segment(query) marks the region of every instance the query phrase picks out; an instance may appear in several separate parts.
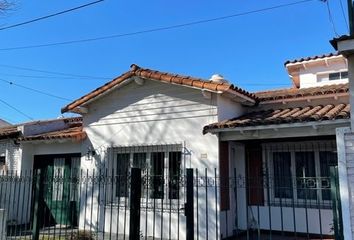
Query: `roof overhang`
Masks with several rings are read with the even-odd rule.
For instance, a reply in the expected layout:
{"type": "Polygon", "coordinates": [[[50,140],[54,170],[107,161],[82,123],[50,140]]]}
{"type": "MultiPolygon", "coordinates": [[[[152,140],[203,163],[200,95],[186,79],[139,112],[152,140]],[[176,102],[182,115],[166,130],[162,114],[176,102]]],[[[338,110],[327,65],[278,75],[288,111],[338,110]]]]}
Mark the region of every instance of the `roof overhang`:
{"type": "Polygon", "coordinates": [[[304,71],[308,69],[308,68],[317,67],[324,66],[322,67],[327,67],[331,64],[338,63],[342,63],[347,64],[347,59],[341,55],[335,55],[333,56],[329,56],[321,58],[312,59],[295,62],[290,62],[285,64],[285,66],[291,79],[292,79],[294,86],[298,88],[300,87],[300,79],[299,77],[300,71],[304,71]]]}
{"type": "Polygon", "coordinates": [[[298,123],[276,124],[256,126],[241,127],[229,128],[211,129],[207,131],[209,133],[218,134],[221,140],[245,140],[266,139],[299,137],[314,136],[320,136],[335,135],[335,129],[337,128],[350,126],[350,119],[338,119],[336,120],[332,120],[318,121],[298,123]]]}

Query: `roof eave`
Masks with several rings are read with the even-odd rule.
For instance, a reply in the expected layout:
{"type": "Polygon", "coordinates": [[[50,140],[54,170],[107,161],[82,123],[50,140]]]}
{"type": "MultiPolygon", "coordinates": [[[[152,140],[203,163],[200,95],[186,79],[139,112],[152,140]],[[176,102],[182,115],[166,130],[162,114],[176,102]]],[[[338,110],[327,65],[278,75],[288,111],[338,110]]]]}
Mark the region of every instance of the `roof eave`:
{"type": "Polygon", "coordinates": [[[76,113],[74,109],[76,109],[81,106],[85,104],[87,104],[104,95],[116,88],[119,84],[130,78],[134,76],[134,72],[130,71],[129,71],[125,73],[114,79],[114,80],[103,86],[94,90],[80,98],[67,105],[61,109],[61,113],[70,112],[72,112],[76,113]]]}
{"type": "Polygon", "coordinates": [[[258,130],[278,129],[291,128],[307,127],[320,126],[324,126],[342,124],[348,124],[350,123],[350,119],[336,119],[334,120],[310,121],[304,122],[285,123],[281,124],[274,124],[262,125],[254,126],[236,127],[224,128],[226,127],[214,128],[210,128],[204,127],[203,134],[209,133],[213,133],[212,134],[224,132],[242,132],[258,130]]]}

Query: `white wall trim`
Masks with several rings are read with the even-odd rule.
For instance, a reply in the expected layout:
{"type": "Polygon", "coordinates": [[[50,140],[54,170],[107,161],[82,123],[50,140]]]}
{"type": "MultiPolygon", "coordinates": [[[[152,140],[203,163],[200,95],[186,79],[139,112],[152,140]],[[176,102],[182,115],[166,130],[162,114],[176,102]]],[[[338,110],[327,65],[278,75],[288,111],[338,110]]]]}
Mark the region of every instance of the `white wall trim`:
{"type": "Polygon", "coordinates": [[[350,215],[350,200],[348,180],[347,165],[346,151],[345,138],[345,134],[351,132],[350,127],[343,127],[341,128],[337,128],[336,131],[337,150],[338,154],[338,166],[339,180],[340,192],[342,212],[343,228],[344,240],[352,240],[351,218],[350,215]]]}

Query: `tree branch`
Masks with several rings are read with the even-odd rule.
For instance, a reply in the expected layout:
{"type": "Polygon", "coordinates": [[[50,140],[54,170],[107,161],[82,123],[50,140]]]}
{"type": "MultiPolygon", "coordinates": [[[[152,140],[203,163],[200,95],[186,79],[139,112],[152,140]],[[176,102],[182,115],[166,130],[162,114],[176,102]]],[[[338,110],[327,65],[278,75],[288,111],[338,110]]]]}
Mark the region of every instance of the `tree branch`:
{"type": "Polygon", "coordinates": [[[8,0],[0,0],[0,13],[3,13],[9,10],[13,7],[13,2],[12,2],[8,0]]]}

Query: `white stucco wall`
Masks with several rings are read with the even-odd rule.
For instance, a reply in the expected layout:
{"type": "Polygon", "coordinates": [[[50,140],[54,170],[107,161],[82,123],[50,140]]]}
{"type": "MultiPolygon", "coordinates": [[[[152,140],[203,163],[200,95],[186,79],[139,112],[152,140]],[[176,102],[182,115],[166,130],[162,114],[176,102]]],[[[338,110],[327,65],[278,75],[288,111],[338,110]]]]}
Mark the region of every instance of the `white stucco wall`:
{"type": "Polygon", "coordinates": [[[343,71],[347,71],[347,64],[343,61],[339,62],[331,63],[330,65],[326,66],[325,65],[321,66],[309,67],[305,69],[302,69],[299,71],[300,87],[301,88],[313,87],[326,85],[330,84],[334,84],[347,83],[348,79],[339,80],[335,80],[322,82],[318,82],[318,80],[317,75],[323,73],[327,73],[343,71]]]}
{"type": "Polygon", "coordinates": [[[220,95],[217,95],[217,107],[218,117],[218,121],[221,121],[238,117],[244,114],[245,112],[245,107],[244,107],[240,104],[235,102],[230,99],[220,95]]]}
{"type": "Polygon", "coordinates": [[[15,145],[14,139],[7,139],[3,140],[0,140],[0,156],[5,156],[5,159],[8,171],[17,171],[19,168],[21,157],[21,150],[20,145],[16,144],[15,145]]]}
{"type": "MultiPolygon", "coordinates": [[[[203,135],[202,131],[204,126],[218,121],[218,114],[223,118],[234,117],[241,109],[240,105],[228,101],[213,94],[210,99],[204,98],[201,90],[163,83],[145,79],[144,85],[140,86],[133,82],[128,85],[114,91],[86,106],[89,113],[84,115],[84,128],[88,136],[82,147],[82,168],[90,170],[108,166],[108,158],[106,149],[112,146],[128,146],[182,144],[185,148],[185,168],[198,168],[203,174],[206,167],[210,176],[214,176],[214,170],[218,168],[218,139],[216,135],[209,134],[203,135]],[[89,146],[96,150],[97,155],[90,159],[86,157],[89,146]]],[[[209,219],[204,215],[200,215],[199,225],[201,238],[205,237],[206,231],[201,229],[208,223],[209,228],[208,236],[215,236],[217,223],[215,212],[218,205],[219,199],[215,199],[215,193],[211,192],[208,198],[209,219]]],[[[160,222],[169,222],[168,214],[161,216],[157,212],[156,236],[160,238],[160,222]]],[[[97,212],[93,212],[92,216],[81,208],[80,225],[86,222],[82,219],[97,219],[97,212]]],[[[117,208],[113,206],[113,210],[107,210],[104,217],[109,220],[119,218],[117,208]]],[[[176,235],[178,230],[176,226],[177,214],[172,214],[172,236],[176,235]]],[[[200,208],[205,209],[202,202],[206,203],[202,189],[199,193],[200,208]]],[[[98,208],[96,199],[92,202],[88,201],[85,205],[89,210],[92,204],[94,209],[98,208]]],[[[182,210],[179,217],[181,230],[186,221],[182,210]]],[[[144,223],[146,215],[142,211],[141,216],[144,223]]],[[[106,231],[111,228],[107,221],[105,227],[106,231]]],[[[184,238],[184,232],[180,231],[180,237],[184,238]]],[[[153,235],[149,226],[148,235],[153,235]]],[[[163,237],[167,237],[168,231],[166,230],[163,237]]],[[[98,196],[98,191],[94,191],[94,196],[98,196]]],[[[129,211],[126,219],[129,223],[129,211]]],[[[144,225],[141,232],[145,233],[144,225]]],[[[150,212],[148,218],[153,216],[150,212]]],[[[125,227],[120,225],[120,230],[125,227]]],[[[121,211],[120,215],[125,214],[121,211]]]]}
{"type": "Polygon", "coordinates": [[[69,140],[60,142],[56,141],[48,142],[43,141],[23,142],[21,144],[22,151],[23,153],[21,157],[21,170],[24,171],[33,170],[33,164],[34,156],[37,155],[63,154],[77,153],[81,153],[81,142],[76,142],[69,140]]]}
{"type": "MultiPolygon", "coordinates": [[[[184,87],[147,80],[143,86],[139,86],[133,82],[126,86],[105,96],[89,105],[89,113],[84,116],[84,128],[88,136],[88,140],[84,143],[82,155],[86,155],[87,149],[91,144],[95,150],[111,146],[127,146],[161,144],[184,144],[186,148],[191,151],[188,158],[186,167],[208,168],[212,171],[217,167],[218,157],[218,141],[216,136],[211,134],[203,135],[202,131],[204,126],[217,121],[216,97],[213,94],[211,99],[205,99],[202,94],[201,91],[184,87]]],[[[97,164],[104,164],[104,160],[101,155],[97,156],[98,162],[93,161],[89,162],[83,158],[83,167],[92,168],[98,168],[97,164]]]]}

